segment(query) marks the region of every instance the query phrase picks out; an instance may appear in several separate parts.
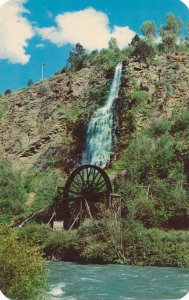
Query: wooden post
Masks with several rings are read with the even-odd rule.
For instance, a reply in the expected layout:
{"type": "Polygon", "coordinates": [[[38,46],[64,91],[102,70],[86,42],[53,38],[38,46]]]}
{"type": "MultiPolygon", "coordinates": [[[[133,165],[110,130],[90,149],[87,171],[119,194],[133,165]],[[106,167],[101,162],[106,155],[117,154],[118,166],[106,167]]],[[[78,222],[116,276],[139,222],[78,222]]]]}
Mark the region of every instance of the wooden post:
{"type": "Polygon", "coordinates": [[[86,199],[85,198],[85,203],[87,211],[91,219],[93,220],[92,214],[91,213],[90,208],[86,199]]]}

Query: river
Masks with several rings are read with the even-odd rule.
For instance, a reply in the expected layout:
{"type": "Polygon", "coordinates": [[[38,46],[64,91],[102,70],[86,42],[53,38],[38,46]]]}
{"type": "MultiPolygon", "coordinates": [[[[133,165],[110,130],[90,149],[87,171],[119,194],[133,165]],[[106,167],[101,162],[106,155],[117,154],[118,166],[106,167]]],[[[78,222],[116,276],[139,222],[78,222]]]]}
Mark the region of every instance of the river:
{"type": "Polygon", "coordinates": [[[158,299],[178,299],[184,296],[189,291],[189,269],[150,267],[140,267],[121,265],[85,265],[63,262],[49,262],[50,273],[48,286],[49,294],[49,299],[52,300],[62,299],[67,300],[114,300],[137,299],[143,299],[147,300],[158,299]]]}

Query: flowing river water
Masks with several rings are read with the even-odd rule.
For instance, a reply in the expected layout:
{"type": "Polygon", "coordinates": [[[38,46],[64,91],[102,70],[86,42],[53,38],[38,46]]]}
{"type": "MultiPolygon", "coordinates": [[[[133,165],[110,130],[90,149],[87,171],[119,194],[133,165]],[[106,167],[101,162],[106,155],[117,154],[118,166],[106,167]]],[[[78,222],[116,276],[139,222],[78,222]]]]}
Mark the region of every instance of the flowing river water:
{"type": "Polygon", "coordinates": [[[84,265],[62,262],[49,262],[50,273],[49,284],[49,300],[56,300],[115,300],[138,299],[148,300],[159,299],[178,299],[184,296],[189,291],[189,269],[170,268],[150,267],[138,267],[122,265],[84,265]]]}

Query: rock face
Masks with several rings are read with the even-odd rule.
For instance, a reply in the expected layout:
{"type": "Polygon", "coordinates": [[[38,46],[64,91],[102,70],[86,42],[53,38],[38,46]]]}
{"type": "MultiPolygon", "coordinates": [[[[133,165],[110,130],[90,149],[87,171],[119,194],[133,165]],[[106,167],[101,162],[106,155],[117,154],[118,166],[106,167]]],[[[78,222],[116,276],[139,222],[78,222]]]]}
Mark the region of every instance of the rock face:
{"type": "MultiPolygon", "coordinates": [[[[12,161],[14,167],[26,172],[33,167],[43,169],[49,166],[57,166],[66,171],[72,168],[78,162],[85,143],[86,131],[86,126],[91,115],[102,102],[108,92],[111,74],[105,73],[98,67],[85,68],[75,73],[71,72],[59,75],[0,99],[0,153],[1,159],[7,159],[12,161]]],[[[114,149],[119,155],[127,147],[132,132],[138,131],[147,126],[152,120],[164,117],[169,117],[178,112],[189,107],[189,54],[174,54],[158,56],[150,63],[141,63],[131,59],[123,63],[123,72],[121,80],[122,84],[116,106],[117,113],[114,124],[115,130],[114,143],[118,145],[114,149]]]]}
{"type": "Polygon", "coordinates": [[[73,161],[77,160],[79,156],[79,152],[78,145],[83,146],[85,126],[91,114],[102,100],[104,96],[105,91],[108,87],[108,82],[102,71],[94,67],[83,69],[75,73],[70,72],[56,76],[10,95],[1,99],[0,106],[0,153],[1,159],[7,159],[12,161],[14,167],[23,171],[27,171],[33,167],[44,168],[48,165],[53,164],[58,164],[67,168],[72,165],[73,161]],[[91,93],[94,89],[98,92],[100,97],[94,101],[94,97],[91,93]],[[104,86],[104,90],[102,92],[102,86],[104,86]]]}
{"type": "Polygon", "coordinates": [[[118,147],[117,151],[119,153],[127,147],[132,132],[136,132],[146,127],[154,120],[166,117],[171,118],[174,114],[181,113],[189,107],[189,54],[173,54],[158,56],[149,64],[131,59],[123,64],[122,85],[119,98],[117,102],[117,113],[119,116],[119,123],[117,127],[116,132],[118,143],[118,147]]]}

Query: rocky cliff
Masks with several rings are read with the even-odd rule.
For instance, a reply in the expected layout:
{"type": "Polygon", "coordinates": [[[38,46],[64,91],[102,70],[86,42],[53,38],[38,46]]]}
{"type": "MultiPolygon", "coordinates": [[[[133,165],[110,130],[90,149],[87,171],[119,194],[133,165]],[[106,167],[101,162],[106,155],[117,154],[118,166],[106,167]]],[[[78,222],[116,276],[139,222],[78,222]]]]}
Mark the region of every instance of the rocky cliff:
{"type": "Polygon", "coordinates": [[[50,165],[57,165],[66,170],[70,168],[79,158],[85,139],[85,131],[87,122],[91,114],[98,106],[102,101],[107,91],[109,80],[105,79],[105,74],[98,68],[92,67],[90,68],[85,68],[77,72],[69,72],[56,76],[10,95],[1,99],[0,106],[0,153],[1,159],[6,159],[12,161],[14,167],[23,171],[26,171],[33,167],[43,169],[50,165]]]}
{"type": "Polygon", "coordinates": [[[178,114],[188,110],[189,106],[189,55],[187,54],[175,53],[173,54],[157,56],[154,60],[149,63],[139,62],[134,59],[131,59],[125,62],[122,77],[122,84],[120,92],[120,97],[116,107],[118,123],[116,129],[117,142],[118,146],[117,151],[119,155],[128,145],[132,134],[140,131],[154,121],[164,118],[169,118],[169,119],[178,114]]]}
{"type": "MultiPolygon", "coordinates": [[[[1,99],[0,106],[0,151],[1,159],[11,160],[15,168],[27,171],[33,167],[44,169],[48,166],[57,166],[67,171],[75,165],[80,158],[85,142],[86,125],[92,113],[102,102],[108,91],[110,80],[105,72],[98,66],[93,66],[76,72],[69,71],[33,85],[1,99]]],[[[154,120],[164,117],[170,118],[174,114],[187,110],[189,106],[189,54],[184,54],[159,55],[150,63],[139,62],[133,59],[124,61],[124,65],[120,93],[116,106],[115,125],[115,131],[116,151],[119,156],[128,145],[132,134],[139,131],[154,120]]]]}

